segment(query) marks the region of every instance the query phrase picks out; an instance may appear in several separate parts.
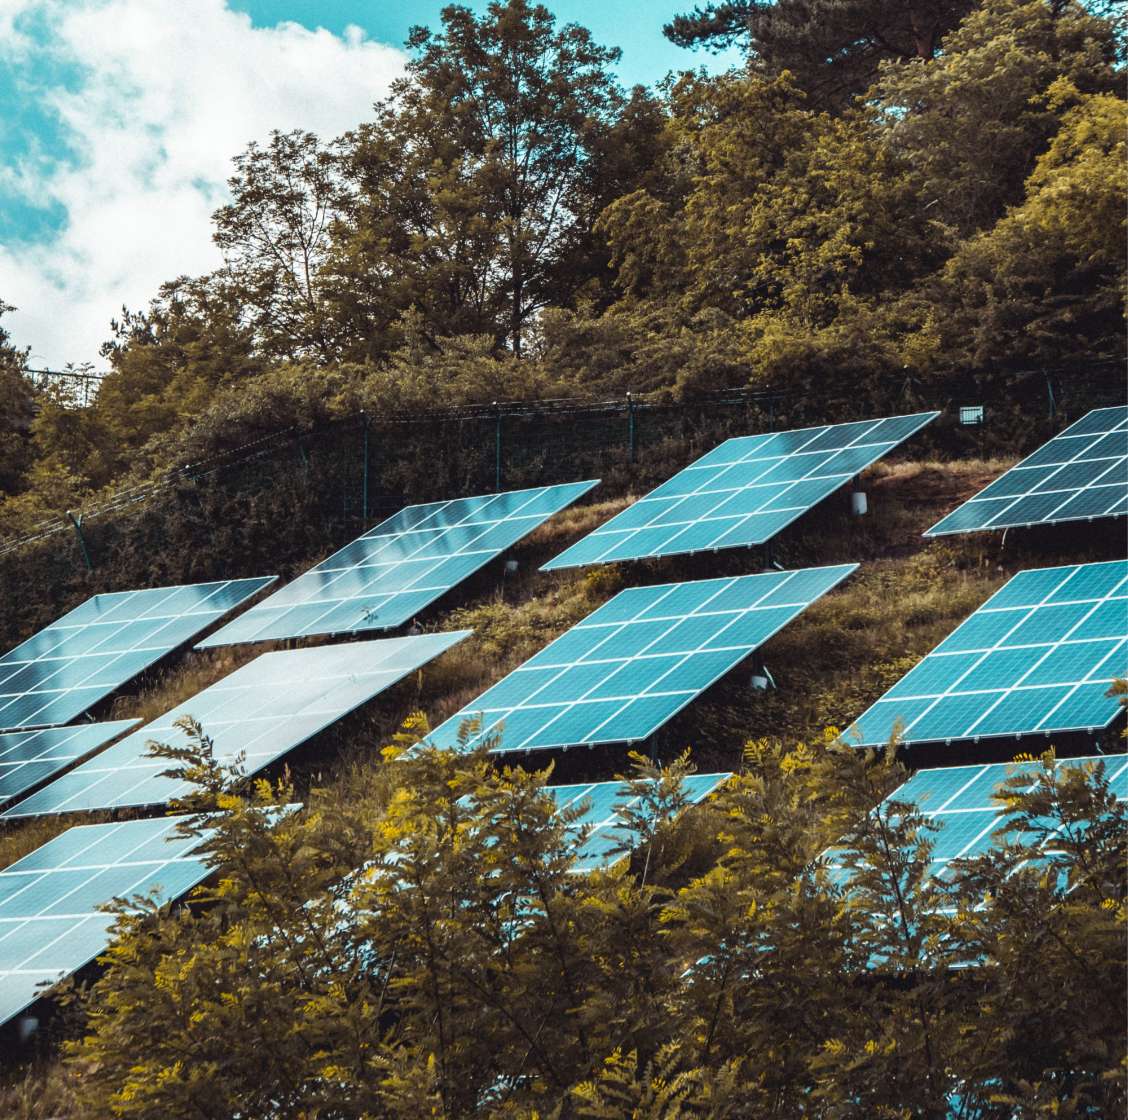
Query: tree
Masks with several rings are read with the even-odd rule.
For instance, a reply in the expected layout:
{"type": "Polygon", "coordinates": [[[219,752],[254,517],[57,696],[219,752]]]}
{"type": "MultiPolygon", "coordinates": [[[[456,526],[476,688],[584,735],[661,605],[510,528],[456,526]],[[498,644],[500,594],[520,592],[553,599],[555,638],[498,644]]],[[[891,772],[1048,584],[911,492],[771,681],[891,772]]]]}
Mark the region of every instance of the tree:
{"type": "MultiPolygon", "coordinates": [[[[549,303],[564,303],[591,277],[591,225],[607,194],[598,183],[599,168],[625,100],[606,70],[619,53],[596,45],[587,31],[573,23],[557,29],[548,9],[519,0],[491,4],[483,17],[454,4],[444,9],[440,33],[414,28],[408,46],[416,53],[388,100],[378,105],[376,120],[347,138],[350,181],[356,189],[333,263],[339,297],[384,324],[414,305],[438,334],[487,334],[521,355],[531,320],[549,303]]],[[[636,112],[640,128],[651,122],[636,112]]]]}
{"type": "MultiPolygon", "coordinates": [[[[28,352],[12,345],[8,332],[0,324],[0,495],[13,494],[23,488],[33,457],[30,429],[34,410],[35,390],[23,372],[28,352]]],[[[15,309],[0,300],[0,317],[15,309]]]]}
{"type": "Polygon", "coordinates": [[[773,77],[790,71],[799,87],[809,94],[816,105],[841,108],[870,86],[883,60],[932,59],[944,35],[973,7],[972,0],[845,0],[725,0],[719,3],[708,3],[674,19],[665,29],[665,35],[680,46],[721,48],[739,43],[745,46],[754,67],[773,77]]]}
{"type": "Polygon", "coordinates": [[[253,142],[235,160],[235,173],[228,181],[233,201],[214,212],[214,240],[224,254],[226,267],[219,281],[221,287],[236,292],[260,356],[278,359],[316,358],[325,361],[337,355],[338,343],[327,320],[322,270],[330,245],[332,224],[344,203],[337,158],[311,133],[298,130],[287,133],[274,131],[266,148],[253,142]]]}

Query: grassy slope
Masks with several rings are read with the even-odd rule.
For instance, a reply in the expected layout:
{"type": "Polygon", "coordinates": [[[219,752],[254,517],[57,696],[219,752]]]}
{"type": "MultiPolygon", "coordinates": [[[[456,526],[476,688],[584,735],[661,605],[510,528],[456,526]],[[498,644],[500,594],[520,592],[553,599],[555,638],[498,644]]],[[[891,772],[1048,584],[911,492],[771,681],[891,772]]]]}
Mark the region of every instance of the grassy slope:
{"type": "MultiPolygon", "coordinates": [[[[858,560],[862,566],[853,576],[771,640],[761,651],[779,686],[771,692],[750,692],[747,669],[737,669],[672,721],[650,744],[654,754],[665,757],[690,744],[701,770],[738,767],[744,741],[765,736],[798,739],[819,734],[825,726],[845,726],[1017,569],[1116,556],[1116,534],[1091,527],[1013,536],[1004,543],[998,535],[927,542],[919,534],[1009,464],[1006,460],[943,462],[905,461],[875,465],[863,480],[872,511],[863,519],[850,517],[845,496],[832,498],[782,535],[773,546],[773,558],[787,568],[858,560]]],[[[299,786],[325,786],[347,800],[359,774],[377,759],[379,747],[411,711],[421,708],[435,725],[626,585],[754,572],[766,557],[741,551],[558,573],[539,573],[539,564],[631,502],[631,495],[568,510],[541,528],[512,554],[521,562],[518,574],[501,579],[497,563],[443,600],[429,621],[434,629],[473,628],[473,636],[294,755],[290,766],[299,786]]],[[[117,699],[110,716],[153,718],[274,645],[265,644],[191,653],[181,658],[138,694],[117,699]]],[[[106,818],[86,815],[14,824],[0,831],[0,867],[71,825],[106,818]]],[[[557,753],[555,781],[612,778],[625,763],[621,747],[557,753]]],[[[0,1112],[32,1115],[20,1101],[25,1089],[0,1090],[0,1112]]],[[[542,766],[547,758],[533,755],[530,765],[542,766]]]]}

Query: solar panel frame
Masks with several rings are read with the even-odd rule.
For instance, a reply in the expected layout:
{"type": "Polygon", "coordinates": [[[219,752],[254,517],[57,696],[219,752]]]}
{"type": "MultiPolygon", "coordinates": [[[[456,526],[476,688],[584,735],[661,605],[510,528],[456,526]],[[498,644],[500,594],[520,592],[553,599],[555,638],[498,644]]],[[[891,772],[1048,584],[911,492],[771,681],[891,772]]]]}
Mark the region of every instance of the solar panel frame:
{"type": "Polygon", "coordinates": [[[732,438],[711,450],[626,509],[541,566],[546,571],[578,566],[761,545],[814,506],[936,418],[940,412],[930,412],[732,438]]]}
{"type": "Polygon", "coordinates": [[[397,628],[598,484],[599,479],[584,481],[408,506],[366,532],[198,644],[196,648],[318,635],[369,632],[397,628]]]}
{"type": "MultiPolygon", "coordinates": [[[[944,877],[953,861],[970,859],[987,853],[992,847],[994,834],[1005,824],[993,795],[1008,778],[1029,772],[1033,779],[1043,768],[1039,761],[1018,763],[994,763],[923,769],[918,771],[884,799],[881,809],[895,802],[914,804],[938,830],[927,835],[932,847],[930,864],[925,877],[944,877]]],[[[1056,760],[1056,767],[1079,767],[1102,763],[1114,795],[1121,801],[1128,801],[1128,758],[1120,755],[1065,758],[1056,760]]],[[[827,866],[833,877],[845,883],[849,878],[831,850],[827,866]]]]}
{"type": "Polygon", "coordinates": [[[424,738],[427,745],[458,750],[461,724],[481,716],[480,727],[466,745],[471,746],[487,737],[500,736],[495,753],[638,741],[648,737],[815,601],[856,570],[857,563],[625,589],[506,676],[424,738]],[[566,688],[575,695],[561,699],[566,688]]]}
{"type": "Polygon", "coordinates": [[[186,715],[197,720],[214,743],[216,759],[231,763],[239,753],[245,754],[244,769],[249,776],[269,765],[467,637],[472,631],[465,630],[265,653],[6,810],[0,816],[10,818],[102,809],[159,805],[189,793],[191,784],[159,775],[169,768],[169,762],[147,756],[148,742],[185,744],[188,736],[173,724],[186,715]]]}
{"type": "Polygon", "coordinates": [[[139,718],[115,721],[73,725],[0,733],[0,806],[59,773],[63,769],[93,753],[139,723],[139,718]]]}
{"type": "Polygon", "coordinates": [[[0,871],[0,1024],[10,1021],[46,993],[42,985],[55,983],[90,963],[108,947],[114,916],[97,909],[119,897],[129,898],[155,890],[160,905],[172,901],[203,881],[212,870],[203,859],[191,857],[207,836],[175,836],[177,827],[187,816],[74,826],[0,871]]]}
{"type": "Polygon", "coordinates": [[[1092,410],[949,513],[922,535],[929,537],[1123,516],[1128,510],[1128,405],[1092,410]]]}
{"type": "Polygon", "coordinates": [[[92,597],[0,657],[0,731],[21,730],[66,724],[278,579],[270,576],[98,594],[92,597]]]}
{"type": "Polygon", "coordinates": [[[1021,570],[858,718],[847,733],[847,741],[860,748],[887,744],[899,719],[903,724],[900,741],[907,745],[1010,736],[1103,730],[1120,712],[1116,698],[1105,696],[1113,678],[1128,673],[1128,560],[1021,570]]]}
{"type": "MultiPolygon", "coordinates": [[[[631,846],[632,833],[625,827],[618,809],[630,809],[640,801],[624,781],[607,781],[546,787],[544,791],[555,799],[558,812],[573,809],[583,809],[582,815],[571,825],[570,830],[577,841],[585,828],[591,830],[576,850],[574,873],[587,873],[612,866],[625,856],[609,854],[620,844],[631,846]]],[[[731,771],[707,774],[692,774],[683,778],[682,787],[690,805],[699,804],[732,777],[731,771]]]]}

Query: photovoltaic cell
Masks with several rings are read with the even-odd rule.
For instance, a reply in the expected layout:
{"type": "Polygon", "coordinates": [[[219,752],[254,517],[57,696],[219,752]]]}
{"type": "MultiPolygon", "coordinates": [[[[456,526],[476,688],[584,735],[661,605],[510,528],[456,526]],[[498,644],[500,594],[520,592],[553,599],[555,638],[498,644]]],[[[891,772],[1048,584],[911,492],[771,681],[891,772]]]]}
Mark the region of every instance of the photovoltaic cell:
{"type": "MultiPolygon", "coordinates": [[[[997,792],[1010,777],[1029,774],[1032,785],[1043,770],[1040,761],[966,766],[919,770],[885,800],[884,807],[890,802],[913,803],[938,828],[927,835],[933,847],[928,875],[939,876],[953,860],[980,857],[991,849],[993,835],[1006,825],[1006,818],[999,813],[1000,803],[994,799],[997,792]]],[[[1103,765],[1113,793],[1121,800],[1128,800],[1128,761],[1122,756],[1061,759],[1055,764],[1059,767],[1086,767],[1103,765]]],[[[834,858],[832,854],[831,865],[834,874],[834,858]]]]}
{"type": "Polygon", "coordinates": [[[10,800],[53,776],[70,765],[97,750],[141,721],[134,719],[83,724],[0,734],[0,803],[10,800]]]}
{"type": "Polygon", "coordinates": [[[643,740],[815,601],[856,569],[856,564],[625,589],[428,735],[426,743],[443,748],[457,748],[460,728],[466,720],[480,718],[480,729],[470,744],[485,736],[498,737],[497,752],[643,740]]]}
{"type": "Polygon", "coordinates": [[[545,570],[761,544],[938,416],[938,412],[927,413],[733,438],[720,445],[541,567],[545,570]]]}
{"type": "Polygon", "coordinates": [[[98,909],[114,900],[153,893],[160,904],[176,899],[206,878],[209,869],[202,859],[191,857],[202,838],[174,835],[182,816],[73,827],[0,872],[0,1024],[9,1021],[41,996],[40,985],[55,983],[89,963],[108,947],[114,916],[98,909]]]}
{"type": "Polygon", "coordinates": [[[63,724],[70,721],[173,650],[187,642],[278,578],[276,576],[100,594],[93,597],[0,658],[0,731],[63,724]]]}
{"type": "Polygon", "coordinates": [[[243,752],[246,773],[254,774],[468,636],[469,630],[265,653],[4,812],[3,817],[23,817],[64,812],[162,804],[190,792],[190,784],[160,775],[170,763],[148,756],[148,743],[185,744],[188,736],[173,724],[185,715],[197,720],[214,743],[216,759],[229,763],[243,752]]]}
{"type": "Polygon", "coordinates": [[[1110,724],[1120,710],[1116,698],[1107,695],[1113,679],[1128,674],[1128,560],[1020,571],[859,718],[846,740],[860,747],[887,743],[899,722],[905,744],[1100,729],[1110,724]]]}
{"type": "Polygon", "coordinates": [[[396,628],[591,489],[599,480],[579,482],[406,507],[201,642],[197,648],[319,634],[351,633],[396,628]]]}
{"type": "Polygon", "coordinates": [[[1093,410],[991,483],[981,492],[951,512],[923,535],[934,536],[1117,516],[1128,514],[1128,405],[1093,410]]]}
{"type": "MultiPolygon", "coordinates": [[[[583,814],[570,826],[578,844],[575,868],[576,872],[587,872],[611,866],[624,856],[622,849],[637,846],[637,837],[626,824],[619,811],[635,808],[639,800],[627,784],[617,781],[567,785],[546,788],[545,792],[553,797],[559,810],[580,810],[583,814]],[[588,834],[581,840],[586,829],[588,834]]],[[[730,772],[700,775],[690,775],[683,779],[683,791],[690,805],[699,803],[731,777],[730,772]]]]}

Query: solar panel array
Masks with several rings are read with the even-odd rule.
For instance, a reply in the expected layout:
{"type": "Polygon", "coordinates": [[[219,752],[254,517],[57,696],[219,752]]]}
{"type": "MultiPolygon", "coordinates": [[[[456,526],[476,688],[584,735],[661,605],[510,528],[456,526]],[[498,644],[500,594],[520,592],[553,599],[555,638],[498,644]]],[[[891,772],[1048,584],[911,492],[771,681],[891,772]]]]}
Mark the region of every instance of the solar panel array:
{"type": "Polygon", "coordinates": [[[457,749],[460,728],[466,720],[481,717],[480,732],[471,738],[471,745],[485,736],[498,736],[497,752],[643,740],[816,600],[857,569],[851,564],[625,589],[484,693],[426,737],[427,744],[457,749]]]}
{"type": "Polygon", "coordinates": [[[100,748],[141,721],[134,719],[93,723],[0,734],[0,804],[23,793],[100,748]]]}
{"type": "Polygon", "coordinates": [[[179,646],[187,642],[278,578],[273,576],[95,595],[0,658],[0,731],[62,724],[70,721],[179,646]]]}
{"type": "Polygon", "coordinates": [[[939,415],[938,411],[919,414],[734,438],[724,442],[544,565],[543,570],[762,544],[939,415]]]}
{"type": "MultiPolygon", "coordinates": [[[[621,811],[636,808],[640,799],[627,784],[618,780],[597,783],[565,785],[546,788],[545,792],[553,797],[559,810],[582,810],[582,814],[570,827],[577,841],[587,832],[577,848],[575,871],[587,872],[611,866],[623,856],[623,850],[637,846],[638,838],[626,825],[621,811]]],[[[701,802],[731,777],[730,772],[688,776],[683,779],[682,790],[690,805],[701,802]]]]}
{"type": "MultiPolygon", "coordinates": [[[[999,814],[1000,804],[994,796],[1010,777],[1029,774],[1032,784],[1043,770],[1040,762],[1003,763],[919,770],[883,802],[908,802],[916,805],[937,829],[926,835],[932,846],[929,876],[941,876],[952,860],[973,858],[987,853],[992,847],[994,834],[1005,826],[1006,820],[999,814]]],[[[1108,758],[1088,757],[1057,760],[1057,767],[1079,767],[1103,764],[1113,793],[1122,801],[1128,801],[1128,758],[1117,756],[1108,758]]],[[[831,855],[831,877],[843,883],[848,877],[831,855]]]]}
{"type": "Polygon", "coordinates": [[[113,916],[99,909],[115,899],[156,892],[156,900],[163,904],[190,890],[208,875],[208,866],[190,853],[202,842],[199,838],[174,835],[182,816],[155,819],[80,826],[69,829],[0,872],[0,1025],[21,1012],[42,995],[40,985],[57,982],[96,958],[108,945],[113,916]]]}
{"type": "Polygon", "coordinates": [[[925,536],[933,536],[1118,516],[1128,513],[1128,405],[1091,411],[926,531],[925,536]]]}
{"type": "Polygon", "coordinates": [[[191,792],[190,784],[161,774],[170,764],[147,754],[150,741],[184,745],[188,736],[174,722],[187,715],[198,721],[213,742],[217,760],[232,763],[242,751],[246,773],[254,774],[468,636],[469,630],[265,653],[7,810],[3,817],[22,817],[54,813],[162,804],[191,792]]]}
{"type": "Polygon", "coordinates": [[[595,486],[598,480],[579,482],[406,507],[201,642],[197,648],[319,634],[349,633],[396,628],[595,486]]]}
{"type": "Polygon", "coordinates": [[[905,744],[1105,728],[1120,710],[1116,699],[1107,695],[1113,678],[1128,674],[1128,560],[1020,571],[858,719],[847,739],[860,747],[887,743],[899,722],[905,744]]]}

